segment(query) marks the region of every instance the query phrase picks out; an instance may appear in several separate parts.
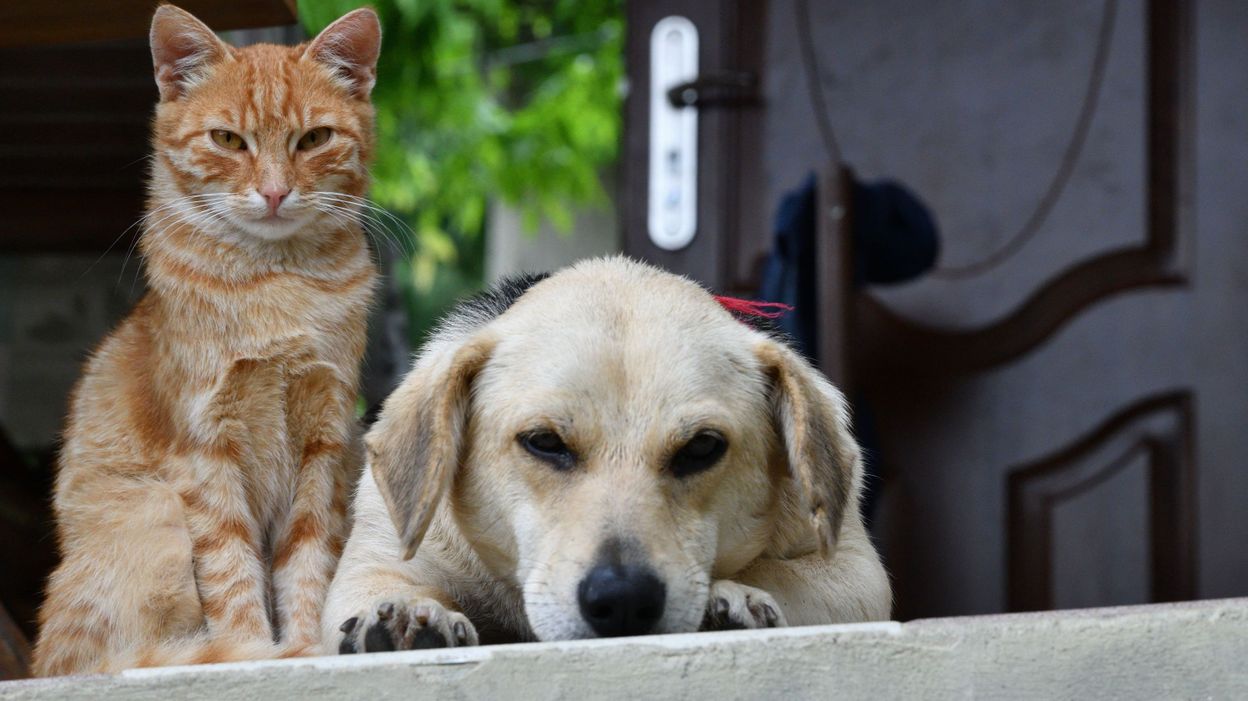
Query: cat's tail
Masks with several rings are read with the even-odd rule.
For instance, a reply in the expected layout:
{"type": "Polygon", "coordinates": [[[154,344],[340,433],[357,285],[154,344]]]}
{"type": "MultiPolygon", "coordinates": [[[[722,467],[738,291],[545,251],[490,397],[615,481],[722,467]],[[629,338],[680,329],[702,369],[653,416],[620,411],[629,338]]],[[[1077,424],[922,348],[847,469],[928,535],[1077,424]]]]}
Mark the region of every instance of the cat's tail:
{"type": "Polygon", "coordinates": [[[294,648],[259,640],[234,640],[201,636],[164,641],[116,651],[98,651],[91,661],[84,664],[82,658],[69,659],[67,655],[54,654],[39,660],[33,672],[37,676],[53,676],[66,674],[99,673],[109,674],[135,668],[208,664],[214,663],[275,659],[315,654],[316,650],[308,647],[294,648]]]}
{"type": "Polygon", "coordinates": [[[105,659],[99,672],[114,672],[134,668],[207,664],[226,662],[273,659],[292,656],[292,652],[286,648],[264,640],[233,640],[201,636],[163,642],[109,656],[105,659]]]}

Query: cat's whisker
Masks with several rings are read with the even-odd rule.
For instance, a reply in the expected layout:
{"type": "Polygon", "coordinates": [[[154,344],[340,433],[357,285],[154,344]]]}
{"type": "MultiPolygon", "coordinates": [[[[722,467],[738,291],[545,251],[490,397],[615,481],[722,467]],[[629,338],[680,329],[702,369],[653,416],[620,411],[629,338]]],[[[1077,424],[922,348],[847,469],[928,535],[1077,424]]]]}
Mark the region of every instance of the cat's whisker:
{"type": "Polygon", "coordinates": [[[361,224],[354,218],[346,215],[331,208],[327,208],[313,202],[312,208],[316,211],[329,217],[339,226],[346,228],[352,226],[361,224]]]}
{"type": "Polygon", "coordinates": [[[393,254],[399,257],[404,257],[408,255],[407,247],[403,245],[402,241],[382,226],[375,224],[374,227],[365,227],[365,231],[377,241],[384,241],[389,247],[393,254]]]}
{"type": "Polygon", "coordinates": [[[210,230],[210,228],[222,222],[228,221],[234,214],[228,210],[220,210],[209,208],[207,212],[201,213],[197,213],[192,219],[191,224],[196,233],[203,234],[210,230]]]}
{"type": "Polygon", "coordinates": [[[357,213],[334,208],[328,208],[318,205],[314,205],[315,209],[334,219],[341,226],[346,227],[355,226],[373,242],[374,249],[379,251],[384,244],[397,256],[402,256],[402,252],[398,245],[389,237],[380,235],[359,218],[357,213]]]}
{"type": "Polygon", "coordinates": [[[179,198],[147,212],[146,212],[138,218],[121,232],[110,244],[100,256],[87,267],[79,277],[79,281],[84,277],[110,253],[113,247],[132,230],[143,225],[149,218],[158,213],[174,206],[184,198],[179,198]]]}
{"type": "Polygon", "coordinates": [[[405,252],[405,248],[402,244],[401,240],[380,221],[374,216],[361,212],[356,212],[352,214],[364,225],[364,230],[375,239],[384,240],[396,254],[402,256],[405,252]]]}
{"type": "Polygon", "coordinates": [[[123,170],[128,168],[140,162],[145,161],[151,161],[155,158],[154,154],[147,154],[130,162],[118,169],[119,170],[123,170]]]}
{"type": "Polygon", "coordinates": [[[389,236],[393,237],[400,245],[403,252],[410,257],[415,251],[415,233],[407,223],[390,211],[365,198],[345,193],[327,192],[317,191],[309,194],[319,196],[324,200],[340,207],[345,205],[360,208],[359,212],[361,216],[366,217],[389,236]],[[391,225],[398,227],[398,231],[394,230],[391,225]]]}
{"type": "Polygon", "coordinates": [[[142,223],[149,230],[170,219],[167,215],[171,214],[175,215],[190,212],[195,212],[212,205],[213,200],[221,198],[221,193],[204,193],[197,195],[191,195],[177,198],[158,207],[149,212],[135,224],[142,223]],[[163,216],[158,220],[152,220],[157,213],[163,216]]]}
{"type": "Polygon", "coordinates": [[[396,255],[402,256],[406,253],[397,236],[386,227],[376,216],[361,210],[348,208],[332,202],[322,200],[317,202],[318,207],[327,207],[340,214],[348,217],[361,225],[365,233],[371,237],[379,247],[383,240],[396,255]]]}
{"type": "Polygon", "coordinates": [[[322,213],[330,217],[341,226],[349,226],[353,224],[359,225],[361,224],[356,217],[332,207],[313,202],[312,206],[314,210],[322,213]]]}
{"type": "MultiPolygon", "coordinates": [[[[339,204],[346,203],[384,218],[388,222],[394,224],[402,232],[410,238],[414,238],[415,234],[407,223],[388,210],[366,199],[339,193],[325,193],[324,198],[339,204]]],[[[388,232],[391,227],[387,226],[388,232]]]]}
{"type": "MultiPolygon", "coordinates": [[[[136,236],[131,242],[126,251],[121,268],[119,272],[117,281],[114,284],[114,290],[119,285],[124,276],[127,265],[137,246],[140,237],[136,236]]],[[[136,267],[135,277],[139,276],[139,271],[136,267]]],[[[133,291],[133,282],[131,288],[133,291]]]]}
{"type": "Polygon", "coordinates": [[[384,245],[390,249],[395,255],[400,257],[404,255],[403,248],[392,234],[375,222],[362,215],[361,213],[339,208],[333,210],[338,216],[349,217],[352,222],[359,226],[364,233],[374,242],[374,246],[379,249],[384,245]]]}
{"type": "Polygon", "coordinates": [[[189,198],[180,198],[154,210],[147,216],[149,220],[145,224],[145,229],[150,232],[156,231],[167,222],[188,216],[193,216],[197,213],[204,211],[211,206],[211,202],[200,199],[188,202],[189,198]],[[152,220],[151,216],[158,213],[162,214],[160,218],[152,220]]]}
{"type": "MultiPolygon", "coordinates": [[[[191,197],[179,198],[154,209],[141,217],[130,228],[142,224],[145,231],[150,232],[160,226],[165,222],[180,216],[183,212],[175,207],[180,204],[184,204],[191,197]],[[162,215],[157,219],[153,220],[153,216],[158,214],[162,215]]],[[[140,237],[136,235],[128,248],[117,280],[114,286],[119,285],[124,276],[125,270],[132,255],[138,244],[140,237]]],[[[193,211],[201,206],[197,203],[191,203],[191,207],[193,211]]],[[[131,294],[133,294],[134,285],[137,281],[138,272],[131,286],[131,294]]]]}

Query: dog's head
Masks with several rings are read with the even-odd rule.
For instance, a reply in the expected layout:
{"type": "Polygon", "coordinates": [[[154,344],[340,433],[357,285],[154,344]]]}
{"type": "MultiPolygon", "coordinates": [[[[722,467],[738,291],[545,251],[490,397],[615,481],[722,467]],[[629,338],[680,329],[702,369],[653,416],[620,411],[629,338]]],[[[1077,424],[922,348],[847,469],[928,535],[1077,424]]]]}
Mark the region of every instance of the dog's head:
{"type": "Polygon", "coordinates": [[[416,551],[437,508],[450,508],[455,523],[485,565],[499,577],[521,588],[532,631],[542,640],[697,630],[703,619],[711,579],[731,576],[763,553],[785,556],[834,547],[842,517],[857,491],[858,449],[848,431],[843,399],[835,389],[789,348],[733,319],[704,289],[685,279],[620,258],[584,262],[534,285],[496,318],[454,322],[428,345],[413,371],[393,395],[368,438],[371,469],[397,527],[406,558],[416,551]]]}

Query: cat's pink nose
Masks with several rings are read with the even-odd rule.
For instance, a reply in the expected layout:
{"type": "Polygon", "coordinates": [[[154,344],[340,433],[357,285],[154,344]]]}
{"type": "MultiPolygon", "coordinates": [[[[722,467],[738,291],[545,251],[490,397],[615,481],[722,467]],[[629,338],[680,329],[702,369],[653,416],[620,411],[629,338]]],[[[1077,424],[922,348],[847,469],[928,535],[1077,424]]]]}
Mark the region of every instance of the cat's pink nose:
{"type": "Polygon", "coordinates": [[[269,214],[274,216],[281,204],[291,191],[290,187],[271,185],[259,189],[259,193],[264,197],[268,205],[269,214]]]}

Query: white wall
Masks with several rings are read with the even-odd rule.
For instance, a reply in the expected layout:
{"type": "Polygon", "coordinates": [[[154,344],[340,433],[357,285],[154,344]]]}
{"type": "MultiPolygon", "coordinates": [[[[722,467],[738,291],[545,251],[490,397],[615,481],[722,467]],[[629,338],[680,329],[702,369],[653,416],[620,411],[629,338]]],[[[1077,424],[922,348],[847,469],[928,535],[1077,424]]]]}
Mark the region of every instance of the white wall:
{"type": "MultiPolygon", "coordinates": [[[[524,229],[519,212],[514,208],[497,202],[491,205],[487,228],[486,269],[487,283],[509,275],[528,272],[532,273],[553,271],[581,259],[615,253],[621,250],[618,219],[613,203],[584,207],[574,213],[574,225],[566,232],[560,232],[544,221],[538,230],[531,232],[524,229]]],[[[608,193],[613,190],[608,182],[608,193]]]]}

